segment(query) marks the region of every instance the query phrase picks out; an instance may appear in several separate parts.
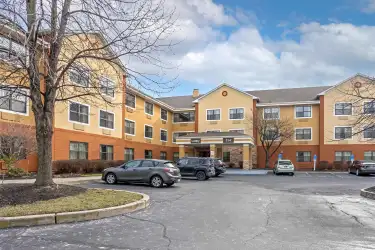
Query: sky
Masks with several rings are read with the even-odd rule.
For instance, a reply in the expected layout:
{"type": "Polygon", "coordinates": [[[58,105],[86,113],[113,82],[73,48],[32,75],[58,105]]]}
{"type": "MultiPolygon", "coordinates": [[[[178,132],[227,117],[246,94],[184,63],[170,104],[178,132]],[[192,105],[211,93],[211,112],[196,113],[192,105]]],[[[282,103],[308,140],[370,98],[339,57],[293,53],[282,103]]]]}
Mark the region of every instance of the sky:
{"type": "MultiPolygon", "coordinates": [[[[173,80],[174,89],[158,96],[191,95],[194,88],[199,89],[200,93],[205,93],[223,83],[245,90],[331,85],[335,84],[357,73],[375,76],[375,0],[317,0],[311,1],[292,0],[166,0],[167,8],[174,8],[178,17],[176,30],[169,39],[180,42],[161,57],[171,65],[175,65],[166,73],[164,80],[173,80]]],[[[138,64],[139,70],[150,70],[146,65],[138,64]]]]}

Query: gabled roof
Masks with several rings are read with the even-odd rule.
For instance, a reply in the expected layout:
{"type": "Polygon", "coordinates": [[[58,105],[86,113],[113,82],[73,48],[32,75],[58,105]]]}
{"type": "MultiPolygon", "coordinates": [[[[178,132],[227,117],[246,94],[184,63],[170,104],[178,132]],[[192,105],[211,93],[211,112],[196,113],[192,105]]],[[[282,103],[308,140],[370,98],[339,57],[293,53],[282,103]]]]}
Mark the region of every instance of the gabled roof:
{"type": "Polygon", "coordinates": [[[178,138],[186,138],[205,137],[234,137],[238,138],[247,137],[251,137],[253,136],[237,132],[231,131],[227,132],[203,132],[195,133],[197,132],[189,133],[188,134],[183,136],[179,136],[178,138]]]}
{"type": "Polygon", "coordinates": [[[360,73],[357,73],[357,74],[346,79],[333,86],[332,86],[329,88],[323,91],[318,94],[319,96],[324,95],[331,90],[344,83],[353,79],[357,77],[360,77],[365,78],[369,80],[373,80],[375,79],[371,77],[360,73]]]}
{"type": "Polygon", "coordinates": [[[265,90],[245,91],[251,94],[260,98],[258,104],[273,104],[302,102],[309,102],[316,101],[319,93],[328,89],[332,86],[318,86],[316,87],[309,87],[295,88],[275,89],[265,90]]]}
{"type": "Polygon", "coordinates": [[[232,89],[242,93],[246,95],[250,96],[254,99],[259,99],[259,98],[249,93],[238,89],[228,84],[224,83],[220,85],[203,95],[202,95],[198,98],[193,101],[195,103],[199,102],[199,100],[205,97],[224,86],[227,87],[231,88],[232,89]]]}
{"type": "Polygon", "coordinates": [[[191,95],[187,95],[185,96],[176,96],[168,97],[156,98],[159,100],[177,109],[194,109],[194,105],[193,101],[200,97],[194,97],[191,95]]]}

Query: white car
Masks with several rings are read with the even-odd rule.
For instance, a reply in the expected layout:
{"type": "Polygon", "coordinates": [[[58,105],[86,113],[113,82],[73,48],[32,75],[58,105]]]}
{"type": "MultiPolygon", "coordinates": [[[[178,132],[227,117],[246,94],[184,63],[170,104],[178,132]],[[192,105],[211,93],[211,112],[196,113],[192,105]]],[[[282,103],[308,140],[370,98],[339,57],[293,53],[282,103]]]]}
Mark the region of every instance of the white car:
{"type": "Polygon", "coordinates": [[[293,164],[290,160],[284,159],[276,161],[274,166],[273,173],[276,175],[286,173],[293,176],[294,175],[294,171],[295,169],[293,164]]]}

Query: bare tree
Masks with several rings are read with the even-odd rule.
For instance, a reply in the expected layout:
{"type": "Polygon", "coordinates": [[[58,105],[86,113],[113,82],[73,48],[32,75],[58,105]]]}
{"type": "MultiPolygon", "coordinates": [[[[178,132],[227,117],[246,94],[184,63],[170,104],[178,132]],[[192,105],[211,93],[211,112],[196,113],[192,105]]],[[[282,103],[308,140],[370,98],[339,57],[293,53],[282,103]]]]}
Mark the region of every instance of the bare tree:
{"type": "Polygon", "coordinates": [[[293,125],[288,118],[284,118],[282,117],[278,119],[264,119],[263,114],[260,110],[255,116],[254,114],[253,123],[253,127],[257,132],[260,141],[266,157],[265,164],[266,168],[271,167],[269,162],[273,155],[279,150],[283,143],[284,143],[292,138],[294,133],[293,125]]]}
{"type": "Polygon", "coordinates": [[[36,148],[35,134],[35,130],[30,126],[21,125],[16,123],[0,123],[0,158],[5,164],[7,169],[9,170],[15,167],[15,165],[19,160],[26,159],[27,155],[35,152],[36,148]]]}
{"type": "Polygon", "coordinates": [[[122,102],[116,103],[109,97],[124,90],[121,77],[124,73],[128,80],[142,88],[157,91],[167,91],[174,87],[174,82],[162,82],[163,70],[170,67],[160,56],[161,52],[170,49],[173,45],[167,38],[174,30],[174,9],[165,9],[164,0],[0,0],[0,56],[5,63],[0,63],[0,82],[9,85],[1,85],[1,97],[6,100],[0,106],[6,105],[11,100],[29,98],[32,104],[31,108],[35,118],[38,164],[37,178],[35,184],[43,186],[53,185],[52,174],[52,141],[55,106],[57,102],[65,102],[78,98],[95,104],[118,105],[122,102]],[[158,67],[158,74],[145,73],[133,68],[132,65],[141,63],[158,67]],[[101,77],[113,71],[117,72],[117,79],[109,79],[101,77]],[[125,66],[120,60],[129,62],[125,66]],[[72,83],[73,78],[76,83],[72,83]]]}

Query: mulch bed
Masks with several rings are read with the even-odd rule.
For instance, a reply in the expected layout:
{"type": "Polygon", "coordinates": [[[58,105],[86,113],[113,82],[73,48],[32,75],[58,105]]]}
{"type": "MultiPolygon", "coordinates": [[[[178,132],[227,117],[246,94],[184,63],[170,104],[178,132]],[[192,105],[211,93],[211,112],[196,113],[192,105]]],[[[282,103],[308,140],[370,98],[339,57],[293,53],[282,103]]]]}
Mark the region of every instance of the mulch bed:
{"type": "Polygon", "coordinates": [[[56,185],[52,187],[37,187],[32,184],[4,184],[0,186],[0,207],[4,207],[10,205],[14,205],[27,204],[32,203],[37,201],[55,199],[60,197],[73,196],[81,193],[86,191],[88,189],[80,187],[67,185],[56,185]]]}

